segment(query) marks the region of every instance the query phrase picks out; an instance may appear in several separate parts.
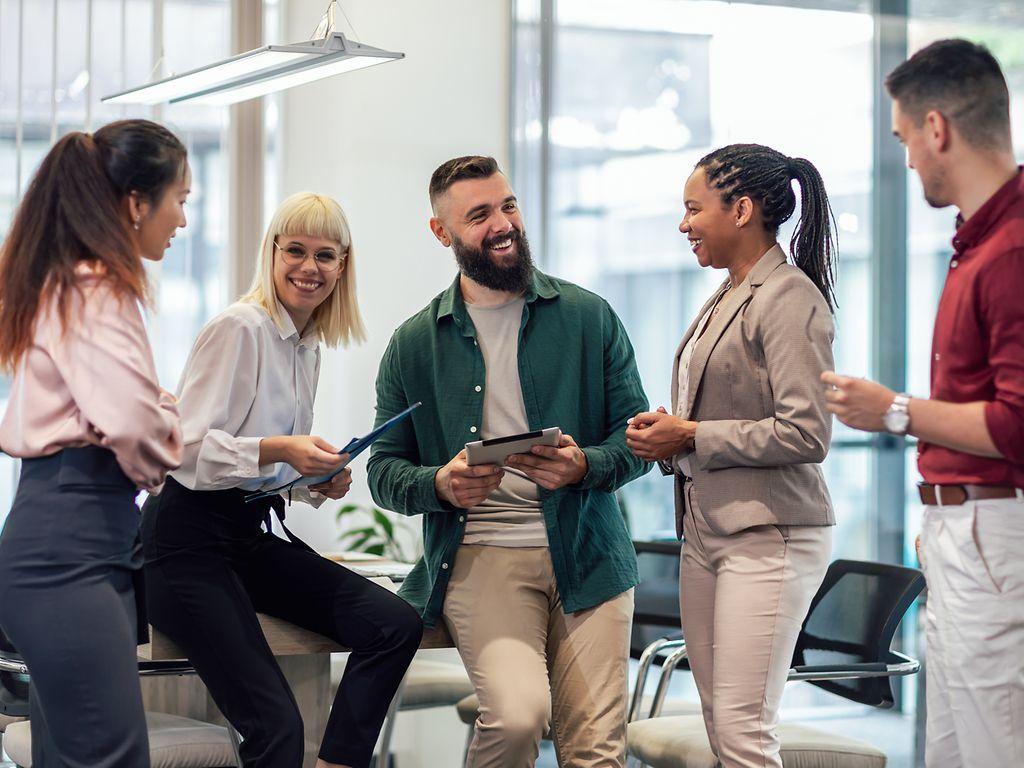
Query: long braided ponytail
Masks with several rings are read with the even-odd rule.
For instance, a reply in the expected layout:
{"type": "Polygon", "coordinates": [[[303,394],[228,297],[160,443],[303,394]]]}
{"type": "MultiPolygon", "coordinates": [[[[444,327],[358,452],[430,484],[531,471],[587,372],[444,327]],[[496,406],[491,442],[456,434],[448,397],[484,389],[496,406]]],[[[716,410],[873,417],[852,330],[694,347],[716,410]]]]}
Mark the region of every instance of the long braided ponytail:
{"type": "Polygon", "coordinates": [[[788,248],[794,264],[806,273],[822,294],[830,310],[834,312],[837,305],[834,291],[837,244],[834,234],[834,218],[820,174],[811,162],[803,158],[791,158],[766,146],[755,144],[733,144],[718,149],[703,157],[696,165],[704,170],[708,185],[718,190],[726,206],[744,195],[760,206],[765,229],[775,236],[780,226],[793,215],[796,205],[796,197],[791,184],[794,179],[801,188],[801,212],[788,248]]]}

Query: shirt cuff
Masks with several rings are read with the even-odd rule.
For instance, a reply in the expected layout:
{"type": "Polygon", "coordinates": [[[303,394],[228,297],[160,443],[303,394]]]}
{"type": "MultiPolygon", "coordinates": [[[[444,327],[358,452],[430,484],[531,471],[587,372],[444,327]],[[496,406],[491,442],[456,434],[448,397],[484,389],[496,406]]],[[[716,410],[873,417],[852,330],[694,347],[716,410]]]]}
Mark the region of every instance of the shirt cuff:
{"type": "Polygon", "coordinates": [[[985,406],[984,413],[986,426],[993,443],[1005,459],[1013,463],[1020,463],[1024,454],[1024,419],[1019,418],[1016,412],[1005,404],[999,401],[990,401],[985,406]]]}
{"type": "Polygon", "coordinates": [[[259,437],[236,437],[235,444],[238,476],[245,479],[272,475],[273,464],[259,465],[259,456],[260,444],[263,438],[259,437]]]}
{"type": "Polygon", "coordinates": [[[593,446],[581,449],[586,457],[588,468],[587,472],[575,487],[582,489],[593,489],[599,487],[602,483],[603,479],[607,476],[608,459],[604,452],[598,448],[593,446]]]}
{"type": "Polygon", "coordinates": [[[440,499],[437,495],[435,484],[435,477],[441,466],[418,467],[413,470],[416,474],[414,481],[416,510],[413,514],[423,512],[456,511],[458,508],[440,499]]]}

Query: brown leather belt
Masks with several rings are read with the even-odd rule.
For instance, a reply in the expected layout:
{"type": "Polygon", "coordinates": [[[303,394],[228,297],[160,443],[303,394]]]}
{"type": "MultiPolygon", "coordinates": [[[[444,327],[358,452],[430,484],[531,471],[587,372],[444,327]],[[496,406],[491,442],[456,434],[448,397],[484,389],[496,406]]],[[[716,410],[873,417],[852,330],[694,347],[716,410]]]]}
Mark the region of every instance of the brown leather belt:
{"type": "Polygon", "coordinates": [[[922,482],[918,484],[919,495],[922,503],[926,505],[936,505],[953,506],[963,504],[970,500],[979,500],[1013,498],[1020,496],[1024,499],[1024,494],[1012,486],[999,486],[964,484],[956,485],[935,485],[922,482]]]}

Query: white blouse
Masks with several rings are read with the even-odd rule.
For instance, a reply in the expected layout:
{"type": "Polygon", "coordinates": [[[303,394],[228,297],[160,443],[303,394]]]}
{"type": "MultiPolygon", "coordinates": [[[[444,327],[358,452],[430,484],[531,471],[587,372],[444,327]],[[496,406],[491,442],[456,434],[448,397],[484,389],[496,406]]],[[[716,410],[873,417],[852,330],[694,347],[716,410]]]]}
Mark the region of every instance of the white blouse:
{"type": "MultiPolygon", "coordinates": [[[[265,436],[310,434],[320,364],[318,333],[315,329],[300,337],[285,309],[279,309],[285,328],[279,329],[267,311],[256,304],[237,302],[209,322],[201,332],[188,358],[178,390],[185,454],[180,468],[170,474],[181,484],[193,490],[216,490],[238,487],[247,491],[268,490],[296,479],[300,474],[287,463],[259,465],[259,444],[265,436]]],[[[326,498],[305,488],[296,489],[292,498],[318,505],[326,498]]]]}
{"type": "MultiPolygon", "coordinates": [[[[716,303],[701,315],[693,333],[680,354],[678,369],[677,401],[674,406],[675,416],[681,419],[687,419],[689,414],[685,412],[689,393],[689,368],[696,345],[705,327],[709,322],[709,317],[714,311],[716,303]]],[[[688,449],[681,452],[674,457],[676,471],[687,477],[692,477],[692,471],[690,463],[690,457],[693,451],[688,449]]]]}

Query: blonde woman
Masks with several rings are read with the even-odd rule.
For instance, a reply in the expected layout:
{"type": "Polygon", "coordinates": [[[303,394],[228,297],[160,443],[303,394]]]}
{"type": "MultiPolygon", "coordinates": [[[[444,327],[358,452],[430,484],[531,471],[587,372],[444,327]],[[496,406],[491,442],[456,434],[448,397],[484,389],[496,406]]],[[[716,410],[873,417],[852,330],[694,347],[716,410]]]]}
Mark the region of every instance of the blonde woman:
{"type": "MultiPolygon", "coordinates": [[[[423,627],[416,612],[397,596],[317,554],[286,531],[288,541],[270,533],[270,509],[283,520],[284,501],[279,494],[258,502],[245,502],[246,493],[275,488],[301,475],[327,474],[343,460],[326,440],[309,434],[320,365],[320,341],[329,346],[362,340],[364,333],[356,299],[353,248],[345,215],[334,199],[303,192],[287,198],[275,214],[262,243],[257,272],[249,293],[210,322],[199,335],[182,376],[179,393],[185,454],[181,468],[170,475],[162,493],[145,504],[143,526],[147,596],[151,623],[185,650],[222,712],[242,736],[241,755],[245,768],[279,768],[303,764],[303,724],[293,697],[259,628],[256,612],[271,614],[334,639],[353,650],[333,704],[319,754],[318,768],[367,766],[389,704],[419,643],[423,627]]],[[[296,491],[294,496],[317,506],[324,498],[341,499],[352,484],[348,468],[326,485],[296,491]]]]}

